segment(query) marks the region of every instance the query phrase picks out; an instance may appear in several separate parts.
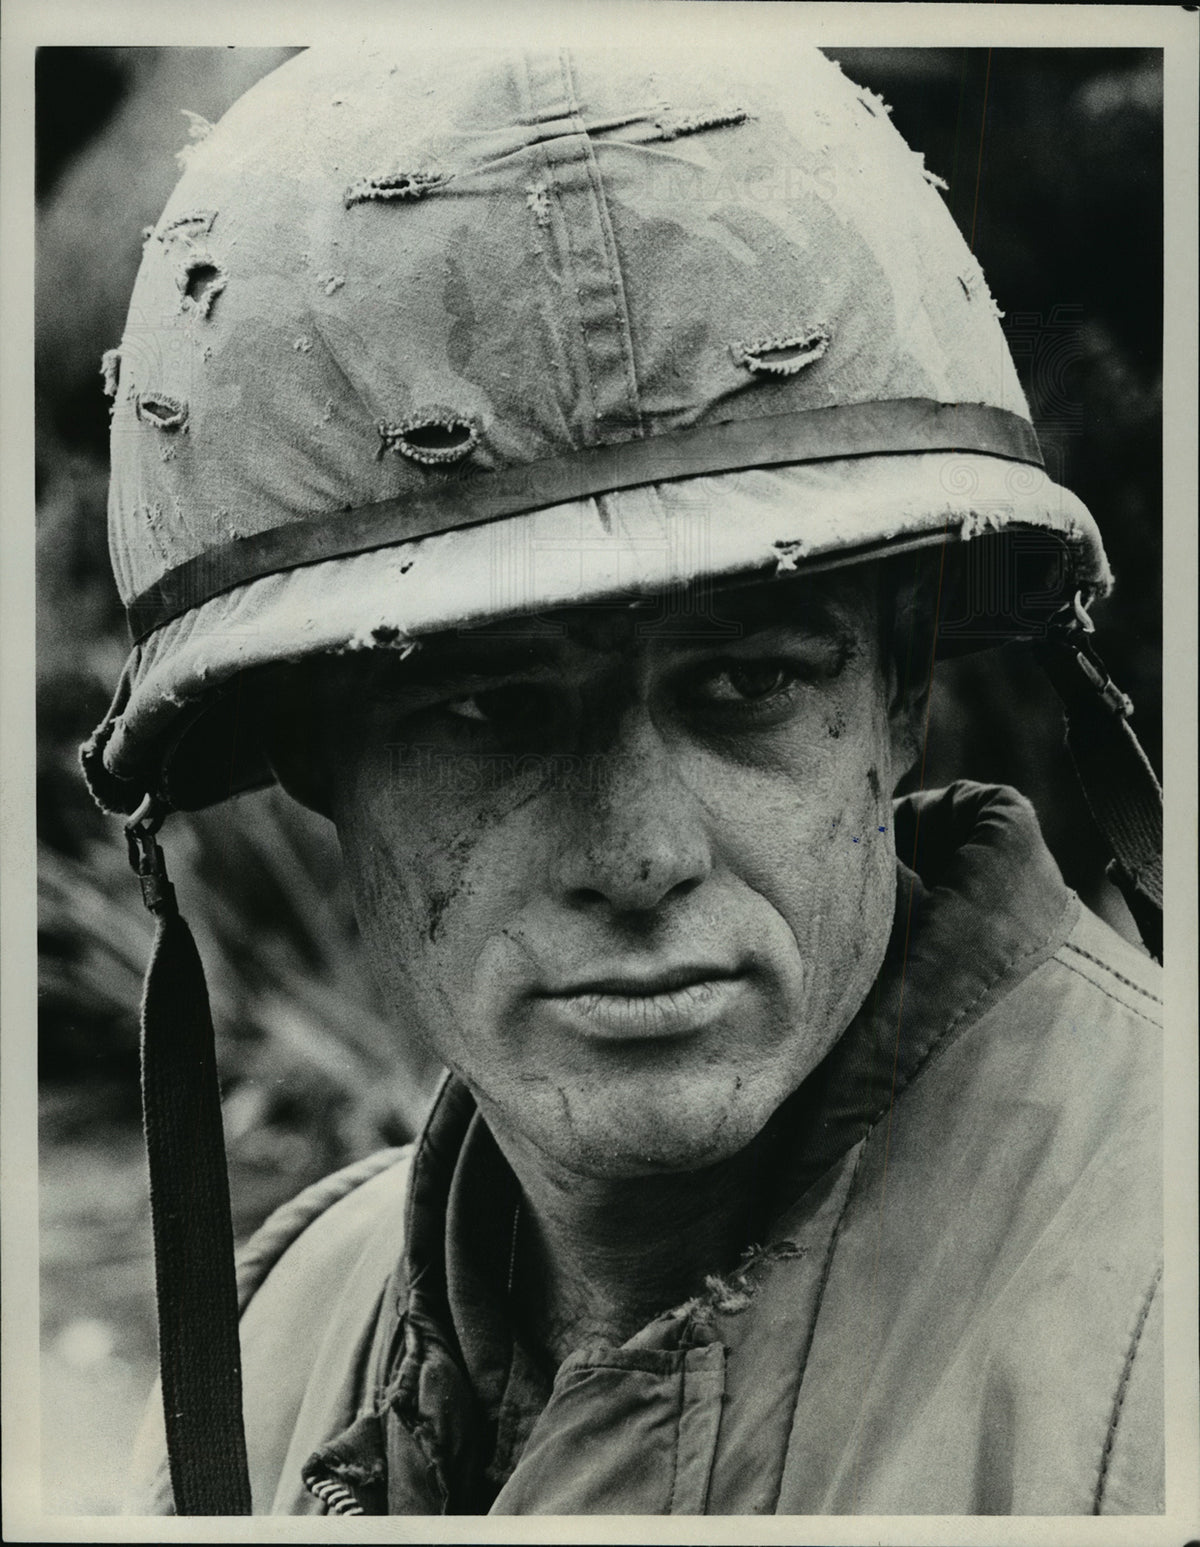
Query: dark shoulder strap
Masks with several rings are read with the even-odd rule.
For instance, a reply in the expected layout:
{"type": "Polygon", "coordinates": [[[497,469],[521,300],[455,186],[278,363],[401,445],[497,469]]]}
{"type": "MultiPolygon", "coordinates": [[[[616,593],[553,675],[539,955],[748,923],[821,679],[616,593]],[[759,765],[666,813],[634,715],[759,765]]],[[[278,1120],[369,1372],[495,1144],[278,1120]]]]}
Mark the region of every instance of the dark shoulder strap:
{"type": "Polygon", "coordinates": [[[142,1002],[142,1089],[154,1246],[162,1406],[172,1494],[177,1515],[228,1516],[251,1514],[251,1495],[243,1419],[239,1314],[283,1253],[320,1214],[399,1158],[400,1151],[386,1150],[315,1185],[276,1213],[247,1246],[235,1276],[231,1216],[213,1028],[203,969],[190,930],[180,915],[156,834],[165,813],[147,799],[127,824],[131,863],[141,882],[144,902],[158,924],[142,1002]]]}
{"type": "Polygon", "coordinates": [[[250,1515],[251,1497],[242,1414],[242,1379],[230,1204],[212,1020],[202,966],[189,927],[180,915],[155,835],[162,816],[143,809],[128,824],[131,861],[141,881],[144,902],[158,923],[144,988],[141,1017],[142,1097],[149,1174],[163,1413],[175,1513],[190,1516],[250,1515]]]}

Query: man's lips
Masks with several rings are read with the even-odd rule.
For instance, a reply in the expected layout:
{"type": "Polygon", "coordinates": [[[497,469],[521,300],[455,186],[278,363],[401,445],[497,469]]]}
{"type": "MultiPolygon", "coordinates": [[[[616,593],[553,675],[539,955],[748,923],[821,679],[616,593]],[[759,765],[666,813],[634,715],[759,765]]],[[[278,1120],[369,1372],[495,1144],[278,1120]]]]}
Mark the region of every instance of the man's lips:
{"type": "Polygon", "coordinates": [[[700,1033],[728,1010],[745,986],[744,973],[714,964],[688,964],[650,972],[618,971],[581,979],[561,988],[536,995],[553,1021],[589,1040],[622,1042],[679,1038],[700,1033]]]}
{"type": "Polygon", "coordinates": [[[573,998],[592,995],[624,997],[650,997],[670,993],[697,985],[739,977],[739,971],[722,965],[702,964],[683,964],[650,972],[642,972],[620,969],[572,982],[561,988],[540,990],[540,996],[551,998],[573,998]]]}

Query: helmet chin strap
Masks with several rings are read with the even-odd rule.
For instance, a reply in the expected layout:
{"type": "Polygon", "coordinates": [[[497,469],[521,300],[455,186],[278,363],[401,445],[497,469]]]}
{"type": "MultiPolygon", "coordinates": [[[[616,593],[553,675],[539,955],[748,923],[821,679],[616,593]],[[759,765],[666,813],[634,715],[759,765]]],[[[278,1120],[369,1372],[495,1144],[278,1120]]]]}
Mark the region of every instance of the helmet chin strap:
{"type": "Polygon", "coordinates": [[[1163,824],[1161,787],[1129,722],[1134,704],[1113,682],[1091,642],[1094,627],[1078,591],[1074,599],[1053,619],[1045,639],[1037,642],[1034,650],[1060,697],[1066,713],[1066,744],[1090,811],[1113,858],[1106,872],[1121,892],[1148,950],[1161,962],[1163,953],[1163,824]]]}
{"type": "Polygon", "coordinates": [[[149,1170],[162,1397],[169,1468],[178,1515],[249,1515],[251,1502],[242,1410],[241,1368],[232,1227],[213,1027],[202,966],[190,929],[181,916],[155,835],[166,813],[148,797],[126,824],[130,861],[141,882],[144,903],[158,923],[141,1006],[142,1099],[149,1170]]]}

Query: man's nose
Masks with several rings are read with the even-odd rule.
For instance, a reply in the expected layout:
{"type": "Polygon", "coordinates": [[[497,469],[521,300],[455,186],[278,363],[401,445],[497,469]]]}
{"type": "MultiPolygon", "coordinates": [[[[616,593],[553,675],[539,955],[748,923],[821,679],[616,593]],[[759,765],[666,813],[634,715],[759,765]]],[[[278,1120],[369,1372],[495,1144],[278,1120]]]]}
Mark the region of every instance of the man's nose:
{"type": "Polygon", "coordinates": [[[699,885],[712,869],[712,853],[703,808],[681,775],[678,757],[664,741],[643,707],[629,711],[606,746],[586,758],[587,778],[574,798],[558,863],[559,883],[566,900],[575,907],[606,906],[617,914],[648,913],[675,896],[681,897],[699,885]]]}

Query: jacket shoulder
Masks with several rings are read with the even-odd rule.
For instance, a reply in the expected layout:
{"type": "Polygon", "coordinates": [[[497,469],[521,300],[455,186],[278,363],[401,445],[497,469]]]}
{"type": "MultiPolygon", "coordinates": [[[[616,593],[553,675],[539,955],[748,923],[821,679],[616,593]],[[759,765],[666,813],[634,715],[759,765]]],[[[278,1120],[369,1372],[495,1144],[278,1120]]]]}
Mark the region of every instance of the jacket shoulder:
{"type": "Polygon", "coordinates": [[[392,1175],[387,1186],[378,1187],[357,1197],[357,1204],[344,1209],[335,1208],[378,1176],[399,1169],[406,1176],[410,1146],[381,1150],[312,1184],[293,1199],[276,1209],[237,1253],[237,1274],[239,1309],[243,1312],[270,1272],[289,1249],[319,1221],[329,1216],[323,1227],[305,1245],[313,1250],[329,1236],[333,1238],[327,1244],[346,1248],[348,1236],[363,1228],[372,1212],[393,1190],[400,1177],[392,1175]]]}
{"type": "MultiPolygon", "coordinates": [[[[381,1151],[318,1182],[275,1211],[238,1253],[244,1417],[254,1513],[267,1513],[292,1471],[298,1494],[301,1458],[293,1464],[292,1450],[303,1445],[310,1424],[338,1426],[357,1406],[364,1359],[385,1284],[403,1249],[403,1215],[411,1151],[406,1148],[381,1151]]],[[[135,1445],[129,1513],[174,1514],[165,1450],[160,1394],[156,1384],[135,1445]]]]}

